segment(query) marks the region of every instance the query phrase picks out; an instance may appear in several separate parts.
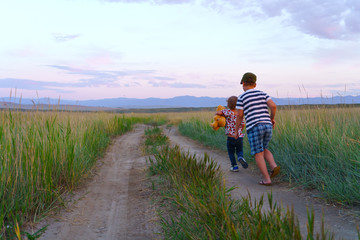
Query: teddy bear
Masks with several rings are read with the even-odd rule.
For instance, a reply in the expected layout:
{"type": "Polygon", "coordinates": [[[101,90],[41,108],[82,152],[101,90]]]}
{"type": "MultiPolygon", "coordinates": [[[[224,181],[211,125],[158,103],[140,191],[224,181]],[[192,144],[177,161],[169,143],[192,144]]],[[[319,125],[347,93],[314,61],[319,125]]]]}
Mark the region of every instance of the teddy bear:
{"type": "MultiPolygon", "coordinates": [[[[225,117],[224,116],[216,115],[214,117],[214,121],[210,124],[212,128],[216,131],[217,130],[221,127],[225,127],[226,121],[225,117]]],[[[221,105],[219,105],[216,110],[216,112],[225,109],[225,107],[221,105]]]]}

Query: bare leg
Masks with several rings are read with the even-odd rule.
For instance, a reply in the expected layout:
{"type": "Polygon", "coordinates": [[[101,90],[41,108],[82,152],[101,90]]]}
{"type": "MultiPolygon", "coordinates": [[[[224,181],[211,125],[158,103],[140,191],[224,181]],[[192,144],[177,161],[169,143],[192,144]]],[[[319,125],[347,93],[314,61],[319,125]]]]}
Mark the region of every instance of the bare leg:
{"type": "Polygon", "coordinates": [[[264,157],[269,164],[270,165],[270,169],[273,170],[277,165],[275,161],[272,153],[267,149],[265,149],[264,152],[264,157]]]}
{"type": "Polygon", "coordinates": [[[259,169],[262,174],[264,179],[263,178],[264,183],[271,183],[271,181],[267,168],[266,163],[264,157],[264,152],[260,152],[260,153],[255,154],[255,160],[259,169]]]}

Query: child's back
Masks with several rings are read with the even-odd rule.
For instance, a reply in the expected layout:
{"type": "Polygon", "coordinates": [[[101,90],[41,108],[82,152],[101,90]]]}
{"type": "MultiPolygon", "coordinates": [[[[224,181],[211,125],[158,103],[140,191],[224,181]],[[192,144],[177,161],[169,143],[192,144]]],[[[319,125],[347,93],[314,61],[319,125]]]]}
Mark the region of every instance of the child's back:
{"type": "Polygon", "coordinates": [[[221,115],[226,118],[225,133],[227,136],[227,147],[228,153],[232,167],[231,166],[230,171],[238,171],[238,166],[236,162],[235,152],[237,156],[237,159],[245,169],[246,168],[249,167],[243,156],[243,139],[244,135],[242,132],[244,125],[244,121],[241,126],[236,133],[236,121],[237,117],[235,108],[236,108],[237,96],[231,96],[227,101],[227,105],[228,109],[224,109],[216,112],[217,115],[221,115]],[[240,136],[237,139],[236,136],[240,136]]]}
{"type": "Polygon", "coordinates": [[[258,183],[264,185],[272,185],[271,178],[276,176],[279,172],[280,168],[276,163],[272,154],[268,149],[268,145],[272,137],[272,129],[275,125],[275,121],[276,105],[267,94],[259,90],[255,89],[256,85],[256,75],[252,73],[245,73],[242,78],[241,83],[243,86],[244,93],[239,96],[236,107],[238,116],[236,125],[236,129],[240,128],[241,122],[245,116],[247,128],[247,134],[252,156],[253,154],[257,164],[263,176],[263,180],[258,183]],[[271,171],[269,175],[265,160],[269,163],[271,171]],[[270,109],[270,115],[269,113],[268,106],[270,109]]]}

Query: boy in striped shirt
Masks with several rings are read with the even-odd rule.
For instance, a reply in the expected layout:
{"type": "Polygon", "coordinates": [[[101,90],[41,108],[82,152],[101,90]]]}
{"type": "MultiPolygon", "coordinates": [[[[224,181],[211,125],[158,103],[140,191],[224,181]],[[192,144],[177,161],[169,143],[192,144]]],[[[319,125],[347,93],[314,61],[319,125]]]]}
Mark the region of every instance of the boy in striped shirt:
{"type": "Polygon", "coordinates": [[[237,114],[236,129],[235,133],[237,133],[243,119],[245,117],[247,133],[252,155],[254,155],[256,163],[264,178],[258,183],[267,186],[272,184],[271,178],[276,176],[280,170],[280,166],[277,165],[272,154],[268,149],[268,144],[272,136],[272,130],[275,126],[275,121],[276,105],[267,94],[259,90],[255,89],[256,85],[256,75],[252,73],[248,72],[244,74],[240,83],[243,87],[244,93],[238,97],[236,108],[237,109],[236,116],[237,114]],[[265,160],[269,163],[271,171],[269,175],[265,160]],[[270,109],[270,115],[269,113],[268,106],[270,109]]]}

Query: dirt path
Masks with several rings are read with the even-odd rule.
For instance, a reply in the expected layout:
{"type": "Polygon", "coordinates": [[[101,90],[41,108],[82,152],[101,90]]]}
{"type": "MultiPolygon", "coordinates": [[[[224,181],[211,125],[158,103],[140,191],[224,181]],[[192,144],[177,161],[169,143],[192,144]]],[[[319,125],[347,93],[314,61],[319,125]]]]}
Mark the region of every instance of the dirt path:
{"type": "Polygon", "coordinates": [[[139,126],[135,130],[115,139],[113,143],[109,148],[105,156],[99,163],[97,174],[91,181],[86,184],[84,190],[76,193],[75,197],[77,201],[65,211],[47,222],[40,225],[50,224],[47,230],[40,239],[49,240],[69,240],[73,239],[80,240],[95,240],[104,239],[108,240],[131,239],[156,239],[159,227],[155,223],[154,219],[156,219],[155,211],[151,206],[149,199],[151,193],[146,181],[146,159],[141,154],[139,147],[140,141],[144,131],[144,126],[139,126]]]}
{"type": "MultiPolygon", "coordinates": [[[[160,227],[155,223],[158,218],[150,202],[151,191],[146,180],[146,159],[142,156],[139,148],[141,138],[146,126],[138,126],[135,130],[117,138],[109,148],[105,157],[99,163],[96,176],[80,191],[75,194],[76,201],[63,212],[55,217],[40,224],[37,229],[49,223],[48,229],[41,238],[46,240],[57,239],[145,239],[162,239],[159,235],[160,227]]],[[[175,128],[165,130],[172,143],[179,145],[185,150],[202,156],[205,151],[220,164],[226,178],[227,187],[233,186],[237,187],[232,193],[232,198],[239,198],[246,195],[250,192],[253,199],[258,198],[266,192],[272,191],[274,199],[285,207],[293,206],[302,227],[302,234],[306,234],[306,210],[307,206],[315,208],[316,225],[320,226],[320,216],[324,210],[326,227],[330,228],[336,235],[336,239],[357,239],[356,224],[360,222],[348,212],[331,206],[324,206],[308,197],[302,196],[288,188],[286,184],[278,183],[271,187],[260,186],[257,183],[260,178],[258,171],[249,169],[240,169],[238,173],[228,172],[229,161],[226,153],[204,147],[199,144],[180,135],[175,128]]]]}

